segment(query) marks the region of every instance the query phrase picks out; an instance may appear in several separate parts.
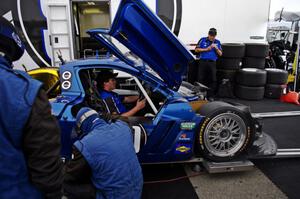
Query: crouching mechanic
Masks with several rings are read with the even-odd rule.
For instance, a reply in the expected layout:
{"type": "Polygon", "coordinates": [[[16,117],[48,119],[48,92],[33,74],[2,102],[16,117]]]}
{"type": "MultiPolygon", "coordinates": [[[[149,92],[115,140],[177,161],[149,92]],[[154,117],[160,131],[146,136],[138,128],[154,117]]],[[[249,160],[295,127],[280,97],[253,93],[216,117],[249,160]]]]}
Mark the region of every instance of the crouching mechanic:
{"type": "Polygon", "coordinates": [[[58,124],[55,118],[51,114],[51,109],[45,92],[41,87],[41,83],[30,78],[26,73],[17,70],[13,70],[12,62],[17,60],[24,54],[24,46],[12,24],[2,17],[0,17],[0,180],[0,199],[22,199],[26,198],[35,199],[46,198],[61,199],[62,195],[62,162],[60,158],[60,134],[58,124]]]}
{"type": "Polygon", "coordinates": [[[96,111],[85,107],[80,109],[76,117],[77,126],[80,130],[78,134],[79,140],[74,143],[73,149],[72,160],[68,162],[65,168],[65,195],[69,198],[93,198],[93,190],[88,186],[90,179],[96,190],[96,199],[139,199],[141,195],[143,183],[141,168],[134,149],[131,129],[125,122],[118,120],[114,122],[106,122],[96,111]]]}

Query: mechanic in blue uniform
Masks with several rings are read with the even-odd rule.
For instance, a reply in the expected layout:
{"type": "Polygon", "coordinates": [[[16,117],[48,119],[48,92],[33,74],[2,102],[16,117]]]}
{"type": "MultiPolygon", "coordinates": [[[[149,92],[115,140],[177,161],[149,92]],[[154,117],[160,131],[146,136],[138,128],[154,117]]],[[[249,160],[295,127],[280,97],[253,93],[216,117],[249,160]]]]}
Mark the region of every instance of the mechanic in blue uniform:
{"type": "Polygon", "coordinates": [[[85,107],[81,108],[76,117],[79,140],[74,143],[71,161],[67,163],[65,170],[65,178],[64,182],[65,194],[68,198],[74,199],[93,198],[93,190],[87,186],[90,180],[96,189],[96,199],[138,199],[141,197],[143,182],[143,178],[141,168],[136,155],[133,144],[133,140],[131,128],[124,122],[120,120],[112,121],[106,116],[99,115],[95,110],[85,107]],[[81,189],[84,191],[79,191],[81,189]]]}
{"type": "Polygon", "coordinates": [[[51,114],[51,108],[46,93],[41,86],[41,83],[32,79],[24,72],[13,69],[12,62],[17,60],[24,54],[24,46],[12,24],[4,18],[0,16],[0,199],[37,199],[46,198],[61,199],[62,195],[62,182],[63,178],[62,171],[62,162],[60,156],[60,133],[58,124],[55,118],[51,114]]]}
{"type": "Polygon", "coordinates": [[[140,101],[138,96],[133,96],[121,97],[116,93],[112,91],[117,88],[116,87],[116,78],[118,74],[107,70],[104,71],[100,72],[97,77],[97,85],[99,89],[100,92],[99,92],[101,99],[105,100],[105,101],[108,105],[111,113],[120,115],[126,117],[132,116],[145,107],[145,99],[141,100],[140,101]],[[131,110],[127,110],[123,103],[132,103],[136,101],[136,105],[131,110]]]}
{"type": "Polygon", "coordinates": [[[197,70],[197,76],[198,82],[199,82],[209,87],[210,89],[208,92],[208,98],[213,98],[216,93],[217,82],[216,75],[216,62],[218,58],[218,56],[222,56],[222,50],[220,41],[216,39],[217,31],[215,28],[210,28],[209,32],[207,37],[204,37],[200,39],[195,50],[196,53],[198,53],[199,62],[197,70]]]}

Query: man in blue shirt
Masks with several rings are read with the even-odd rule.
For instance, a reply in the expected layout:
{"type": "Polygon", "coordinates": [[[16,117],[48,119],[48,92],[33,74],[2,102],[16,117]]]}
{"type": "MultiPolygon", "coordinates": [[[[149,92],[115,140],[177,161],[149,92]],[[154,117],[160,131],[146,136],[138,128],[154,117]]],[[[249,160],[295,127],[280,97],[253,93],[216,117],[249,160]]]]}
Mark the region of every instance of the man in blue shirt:
{"type": "Polygon", "coordinates": [[[116,93],[112,91],[117,88],[116,87],[116,77],[119,73],[113,73],[110,71],[102,71],[102,72],[98,74],[97,81],[97,85],[100,90],[100,95],[101,99],[105,100],[105,103],[108,104],[109,111],[113,114],[117,114],[126,117],[132,116],[145,107],[145,99],[141,100],[139,100],[139,96],[131,96],[121,97],[116,93]],[[123,103],[134,103],[135,101],[136,103],[135,107],[130,110],[127,110],[123,103]]]}
{"type": "Polygon", "coordinates": [[[197,70],[197,80],[201,83],[208,86],[210,89],[208,92],[208,97],[210,98],[215,96],[217,83],[216,82],[216,61],[218,58],[218,56],[222,56],[222,50],[220,41],[216,39],[217,31],[215,28],[211,28],[208,33],[208,36],[200,39],[195,50],[195,51],[198,55],[197,58],[199,58],[199,62],[197,70]]]}

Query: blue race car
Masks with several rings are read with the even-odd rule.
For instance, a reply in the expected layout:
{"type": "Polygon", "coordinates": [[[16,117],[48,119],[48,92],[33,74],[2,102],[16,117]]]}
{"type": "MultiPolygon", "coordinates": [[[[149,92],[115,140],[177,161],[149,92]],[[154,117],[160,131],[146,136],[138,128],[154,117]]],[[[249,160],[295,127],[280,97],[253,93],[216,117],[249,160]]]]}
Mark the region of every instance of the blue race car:
{"type": "MultiPolygon", "coordinates": [[[[150,163],[188,161],[197,156],[216,161],[227,161],[241,157],[246,158],[276,155],[276,145],[270,136],[262,132],[261,126],[257,120],[252,117],[248,108],[238,104],[231,104],[224,102],[208,102],[203,99],[203,94],[200,86],[194,86],[182,81],[183,76],[186,75],[189,65],[194,63],[194,57],[178,40],[155,14],[140,0],[122,0],[113,23],[111,29],[96,29],[88,31],[89,35],[108,49],[115,56],[108,56],[102,59],[93,59],[79,60],[64,64],[59,68],[60,90],[57,96],[51,100],[53,114],[58,118],[61,128],[62,156],[70,159],[72,143],[75,139],[71,137],[75,127],[75,119],[74,110],[79,104],[89,106],[97,110],[101,103],[95,84],[95,78],[102,70],[113,70],[119,73],[118,81],[121,83],[116,91],[120,95],[140,95],[147,99],[147,107],[136,116],[127,118],[128,123],[132,124],[134,145],[140,161],[144,163],[150,163]]],[[[59,91],[54,84],[48,91],[59,91]]]]}

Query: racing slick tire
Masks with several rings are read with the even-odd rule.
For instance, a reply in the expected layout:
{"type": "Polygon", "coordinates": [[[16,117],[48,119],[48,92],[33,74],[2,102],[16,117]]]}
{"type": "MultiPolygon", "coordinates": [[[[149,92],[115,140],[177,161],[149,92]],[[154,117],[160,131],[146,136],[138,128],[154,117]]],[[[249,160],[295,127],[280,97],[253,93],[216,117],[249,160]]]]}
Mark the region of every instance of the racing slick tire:
{"type": "Polygon", "coordinates": [[[250,114],[249,109],[239,108],[230,104],[223,102],[214,101],[207,104],[202,107],[199,112],[203,116],[205,116],[205,118],[201,124],[200,131],[197,138],[196,143],[200,152],[203,156],[203,157],[212,161],[220,162],[221,161],[229,161],[237,158],[244,154],[250,145],[253,143],[254,137],[255,128],[250,114]]]}
{"type": "Polygon", "coordinates": [[[288,83],[287,82],[288,76],[288,72],[284,70],[273,68],[268,68],[267,70],[266,68],[267,74],[267,84],[276,84],[280,85],[288,83]]]}
{"type": "Polygon", "coordinates": [[[250,68],[245,68],[238,71],[236,79],[237,84],[243,85],[246,86],[265,86],[267,79],[267,73],[265,70],[250,68]]]}
{"type": "Polygon", "coordinates": [[[253,68],[264,69],[265,67],[265,58],[249,57],[245,57],[243,60],[243,68],[253,68]]]}
{"type": "Polygon", "coordinates": [[[233,70],[237,70],[241,68],[242,64],[242,59],[238,58],[220,58],[217,62],[217,68],[220,69],[233,70]]]}
{"type": "Polygon", "coordinates": [[[275,99],[279,99],[283,93],[283,90],[288,86],[284,85],[270,84],[267,84],[265,87],[265,97],[268,98],[275,99]]]}
{"type": "Polygon", "coordinates": [[[252,100],[260,100],[264,98],[265,87],[252,87],[240,85],[236,85],[235,90],[236,97],[241,98],[239,99],[252,100]]]}
{"type": "Polygon", "coordinates": [[[245,55],[245,44],[239,43],[223,43],[222,46],[222,50],[223,54],[222,57],[225,58],[243,58],[245,55]]]}
{"type": "Polygon", "coordinates": [[[231,82],[235,82],[236,78],[237,71],[235,70],[217,70],[217,78],[218,82],[220,82],[224,79],[228,79],[231,82]]]}
{"type": "Polygon", "coordinates": [[[267,44],[251,43],[246,43],[245,46],[246,46],[245,55],[247,57],[257,57],[264,58],[268,56],[269,50],[269,45],[267,44]]]}

